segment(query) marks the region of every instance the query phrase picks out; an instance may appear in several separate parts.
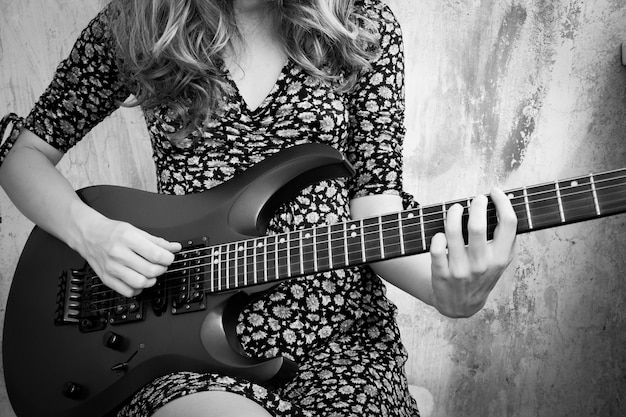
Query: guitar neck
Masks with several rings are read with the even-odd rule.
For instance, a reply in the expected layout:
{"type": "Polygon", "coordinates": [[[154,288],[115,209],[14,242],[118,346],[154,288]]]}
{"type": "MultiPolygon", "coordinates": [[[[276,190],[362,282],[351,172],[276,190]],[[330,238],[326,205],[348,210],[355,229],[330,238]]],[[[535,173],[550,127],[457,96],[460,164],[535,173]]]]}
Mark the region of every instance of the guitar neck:
{"type": "MultiPolygon", "coordinates": [[[[279,281],[300,276],[427,252],[434,234],[444,231],[445,212],[451,206],[458,203],[468,209],[470,198],[426,206],[390,214],[237,242],[197,249],[193,253],[193,271],[174,266],[174,274],[189,274],[201,272],[204,277],[205,289],[209,292],[227,291],[248,286],[279,281]]],[[[518,218],[518,234],[626,212],[626,170],[618,170],[506,191],[518,218]]],[[[497,223],[497,215],[493,204],[490,199],[487,210],[488,238],[492,239],[497,223]]],[[[466,209],[463,216],[464,230],[468,219],[468,213],[466,209]]]]}

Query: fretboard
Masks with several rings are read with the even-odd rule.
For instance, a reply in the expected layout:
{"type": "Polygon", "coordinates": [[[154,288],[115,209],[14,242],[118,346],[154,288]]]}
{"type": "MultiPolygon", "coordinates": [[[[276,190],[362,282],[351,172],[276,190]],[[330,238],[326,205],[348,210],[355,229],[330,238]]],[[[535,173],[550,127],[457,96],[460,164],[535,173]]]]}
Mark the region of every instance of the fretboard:
{"type": "MultiPolygon", "coordinates": [[[[445,211],[456,202],[467,208],[471,202],[469,198],[435,205],[424,206],[391,214],[236,242],[184,251],[170,269],[168,276],[187,277],[190,284],[201,279],[205,291],[210,293],[228,291],[248,286],[274,282],[286,279],[425,252],[429,250],[431,238],[437,233],[444,231],[445,211]]],[[[607,172],[506,191],[518,218],[518,234],[626,212],[626,170],[607,172]]],[[[490,199],[487,210],[488,238],[492,239],[497,223],[495,207],[490,199]]],[[[464,210],[463,223],[467,224],[468,212],[464,210]]]]}

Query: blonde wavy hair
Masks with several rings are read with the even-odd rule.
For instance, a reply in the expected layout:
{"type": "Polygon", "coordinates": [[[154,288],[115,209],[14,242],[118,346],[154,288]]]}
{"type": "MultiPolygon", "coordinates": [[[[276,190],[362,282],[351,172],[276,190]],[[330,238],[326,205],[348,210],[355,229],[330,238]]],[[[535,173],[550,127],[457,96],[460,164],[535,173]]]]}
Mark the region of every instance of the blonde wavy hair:
{"type": "MultiPolygon", "coordinates": [[[[208,117],[216,115],[223,97],[228,88],[224,76],[221,59],[234,37],[240,36],[235,21],[232,0],[122,0],[113,3],[115,14],[112,25],[120,68],[124,77],[135,86],[135,100],[129,105],[141,105],[147,108],[166,106],[177,121],[178,129],[170,138],[173,142],[180,141],[200,126],[208,117]]],[[[288,57],[322,82],[331,84],[340,91],[348,91],[355,85],[358,74],[369,67],[378,50],[378,36],[375,26],[363,16],[356,14],[353,0],[266,0],[275,15],[280,36],[288,57]]]]}

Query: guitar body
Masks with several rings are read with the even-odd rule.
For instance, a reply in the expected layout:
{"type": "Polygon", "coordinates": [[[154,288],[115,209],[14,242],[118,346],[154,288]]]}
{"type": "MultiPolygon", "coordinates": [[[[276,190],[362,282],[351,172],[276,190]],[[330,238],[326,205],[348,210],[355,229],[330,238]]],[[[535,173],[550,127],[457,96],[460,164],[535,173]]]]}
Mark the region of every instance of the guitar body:
{"type": "MultiPolygon", "coordinates": [[[[148,302],[143,303],[140,319],[117,324],[108,322],[92,324],[83,317],[76,322],[59,320],[60,289],[75,284],[66,276],[85,269],[85,262],[74,250],[37,227],[29,237],[18,264],[8,299],[4,329],[3,349],[4,371],[9,398],[18,417],[46,417],[110,416],[119,408],[121,404],[143,386],[159,376],[178,371],[219,372],[268,384],[278,383],[294,374],[296,366],[283,357],[258,359],[247,357],[239,345],[235,333],[237,317],[249,296],[242,292],[222,292],[204,297],[192,312],[172,315],[171,305],[166,311],[158,311],[148,302]]],[[[181,196],[161,195],[119,187],[101,186],[80,190],[79,194],[85,202],[110,218],[128,222],[155,235],[183,243],[200,238],[207,246],[257,237],[263,234],[268,220],[277,206],[303,187],[322,179],[351,175],[351,169],[338,152],[324,145],[308,144],[287,149],[251,168],[233,180],[203,193],[181,196]]]]}

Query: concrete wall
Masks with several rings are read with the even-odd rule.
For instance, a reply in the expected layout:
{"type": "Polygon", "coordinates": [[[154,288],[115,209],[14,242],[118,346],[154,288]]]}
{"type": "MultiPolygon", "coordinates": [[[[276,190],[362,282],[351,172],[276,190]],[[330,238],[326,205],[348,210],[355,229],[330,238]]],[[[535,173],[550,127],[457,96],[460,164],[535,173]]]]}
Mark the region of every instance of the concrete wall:
{"type": "MultiPolygon", "coordinates": [[[[626,166],[626,68],[620,64],[620,44],[626,41],[626,2],[616,0],[387,0],[404,27],[407,62],[407,95],[406,186],[422,203],[434,203],[487,192],[492,185],[510,188],[626,166]]],[[[518,256],[501,280],[483,311],[468,320],[449,320],[391,287],[389,292],[400,308],[399,320],[410,357],[408,365],[409,381],[416,386],[425,412],[432,416],[626,416],[626,301],[624,215],[518,236],[518,256]]],[[[73,39],[103,3],[99,0],[0,0],[0,114],[12,110],[24,115],[51,78],[54,67],[69,50],[73,39]]],[[[116,113],[95,131],[63,160],[59,167],[77,188],[91,184],[112,183],[153,190],[152,168],[143,124],[135,110],[116,113]]],[[[0,191],[0,318],[4,311],[10,281],[20,252],[31,227],[0,191]]],[[[4,390],[0,387],[0,416],[13,416],[4,390]]]]}

